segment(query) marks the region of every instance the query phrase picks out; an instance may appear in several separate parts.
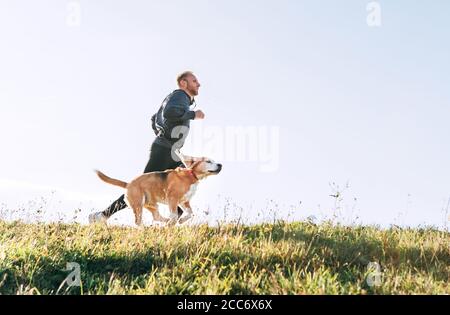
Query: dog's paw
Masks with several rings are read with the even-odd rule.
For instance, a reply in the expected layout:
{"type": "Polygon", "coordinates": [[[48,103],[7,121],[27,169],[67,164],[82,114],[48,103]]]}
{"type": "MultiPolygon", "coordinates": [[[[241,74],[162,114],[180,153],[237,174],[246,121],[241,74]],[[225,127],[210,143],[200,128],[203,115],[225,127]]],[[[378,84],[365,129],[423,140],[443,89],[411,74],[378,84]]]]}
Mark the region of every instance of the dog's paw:
{"type": "Polygon", "coordinates": [[[170,219],[165,217],[161,217],[160,220],[160,222],[166,223],[170,221],[170,219]]]}
{"type": "Polygon", "coordinates": [[[169,226],[172,226],[176,224],[178,219],[178,214],[174,213],[171,213],[169,218],[166,224],[169,226]]]}
{"type": "Polygon", "coordinates": [[[162,216],[158,216],[160,217],[154,218],[154,222],[159,222],[166,223],[171,219],[162,216]]]}
{"type": "Polygon", "coordinates": [[[193,216],[191,214],[188,214],[181,216],[179,220],[178,221],[179,224],[182,224],[186,222],[192,218],[193,216]]]}
{"type": "Polygon", "coordinates": [[[176,220],[170,219],[171,220],[167,221],[166,225],[169,226],[173,226],[178,222],[176,220]]]}

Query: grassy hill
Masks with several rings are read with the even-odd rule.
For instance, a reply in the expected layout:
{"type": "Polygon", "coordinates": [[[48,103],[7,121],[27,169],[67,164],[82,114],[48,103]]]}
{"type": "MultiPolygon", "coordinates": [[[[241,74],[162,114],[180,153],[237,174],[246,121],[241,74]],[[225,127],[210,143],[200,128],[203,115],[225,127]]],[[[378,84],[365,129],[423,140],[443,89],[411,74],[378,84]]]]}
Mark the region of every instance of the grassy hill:
{"type": "Polygon", "coordinates": [[[148,227],[144,230],[116,227],[51,224],[28,225],[20,223],[0,223],[0,294],[7,294],[446,294],[450,293],[449,283],[450,267],[450,233],[429,229],[401,229],[381,230],[374,227],[345,227],[328,224],[316,225],[305,223],[278,223],[253,226],[228,225],[215,228],[206,226],[186,227],[148,227]],[[68,262],[79,263],[81,286],[69,286],[64,280],[70,272],[65,270],[68,262]],[[376,270],[376,265],[369,263],[379,263],[380,270],[376,270]]]}

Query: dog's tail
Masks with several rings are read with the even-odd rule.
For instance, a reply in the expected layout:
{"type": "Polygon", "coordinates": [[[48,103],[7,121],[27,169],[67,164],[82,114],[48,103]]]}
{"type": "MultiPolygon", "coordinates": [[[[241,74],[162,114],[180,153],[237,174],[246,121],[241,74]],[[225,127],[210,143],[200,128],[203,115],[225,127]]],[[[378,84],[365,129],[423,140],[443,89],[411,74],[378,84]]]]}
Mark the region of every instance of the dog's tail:
{"type": "Polygon", "coordinates": [[[97,170],[95,170],[96,173],[100,179],[107,183],[124,188],[126,188],[128,184],[128,183],[115,179],[109,177],[101,172],[97,170]]]}

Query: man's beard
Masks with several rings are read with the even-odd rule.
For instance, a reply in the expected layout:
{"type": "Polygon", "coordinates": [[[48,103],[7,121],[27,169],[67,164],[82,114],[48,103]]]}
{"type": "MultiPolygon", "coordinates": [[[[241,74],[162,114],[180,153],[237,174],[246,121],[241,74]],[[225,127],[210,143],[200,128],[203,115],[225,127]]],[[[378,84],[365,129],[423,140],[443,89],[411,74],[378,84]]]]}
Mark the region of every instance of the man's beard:
{"type": "Polygon", "coordinates": [[[198,91],[194,89],[189,89],[190,94],[194,96],[197,96],[198,95],[198,91]]]}

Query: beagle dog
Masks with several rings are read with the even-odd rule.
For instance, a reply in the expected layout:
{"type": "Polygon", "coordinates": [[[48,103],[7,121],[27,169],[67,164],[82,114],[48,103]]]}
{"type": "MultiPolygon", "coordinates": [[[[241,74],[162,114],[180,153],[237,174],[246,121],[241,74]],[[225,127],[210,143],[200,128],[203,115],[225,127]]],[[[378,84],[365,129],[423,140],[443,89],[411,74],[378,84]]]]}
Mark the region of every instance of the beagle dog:
{"type": "Polygon", "coordinates": [[[219,174],[223,166],[207,158],[196,158],[184,156],[182,160],[187,168],[177,168],[173,170],[168,170],[160,172],[153,172],[140,175],[129,183],[108,177],[100,171],[96,170],[98,177],[105,182],[126,189],[125,198],[126,203],[134,212],[136,225],[142,227],[142,216],[143,208],[149,210],[152,214],[154,221],[165,222],[170,225],[174,225],[177,221],[181,224],[190,219],[193,215],[192,209],[189,202],[195,193],[199,182],[209,176],[219,174]],[[170,215],[169,219],[161,216],[158,210],[158,203],[169,205],[170,215]],[[183,214],[178,220],[177,207],[179,206],[184,210],[183,214]]]}

